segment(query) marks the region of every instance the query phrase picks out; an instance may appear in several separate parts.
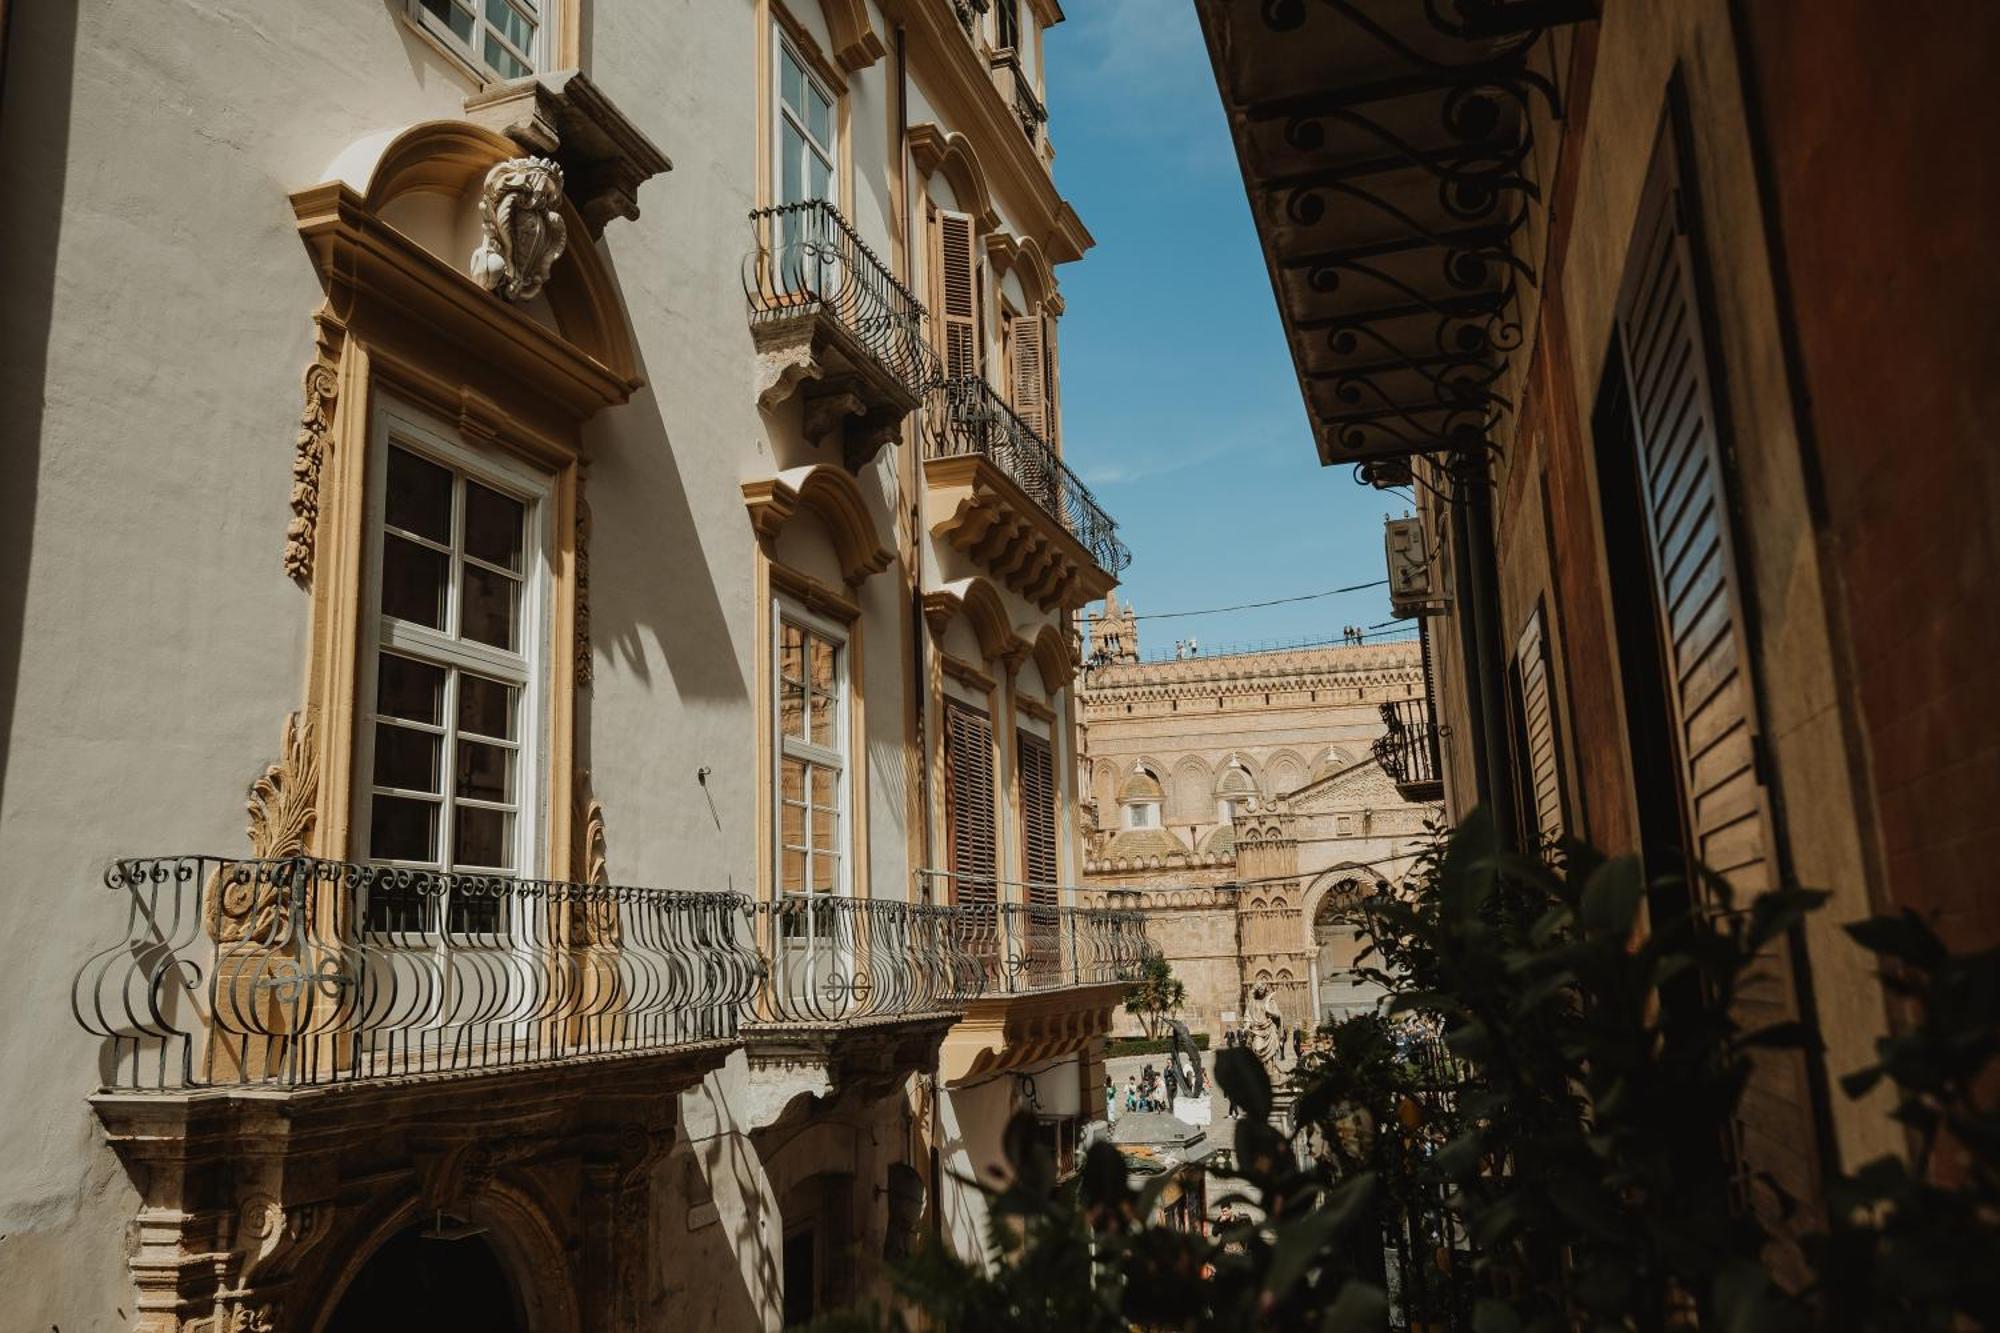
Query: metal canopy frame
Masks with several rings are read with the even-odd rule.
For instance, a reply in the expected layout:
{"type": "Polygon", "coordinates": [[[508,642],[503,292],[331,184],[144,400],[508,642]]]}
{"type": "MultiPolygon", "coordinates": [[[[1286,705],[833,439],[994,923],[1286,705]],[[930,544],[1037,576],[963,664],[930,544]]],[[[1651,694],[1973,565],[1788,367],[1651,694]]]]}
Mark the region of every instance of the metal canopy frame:
{"type": "Polygon", "coordinates": [[[1323,463],[1361,464],[1364,476],[1381,475],[1380,462],[1442,452],[1483,456],[1511,403],[1500,388],[1510,354],[1524,344],[1523,299],[1538,279],[1528,252],[1533,211],[1542,198],[1534,174],[1534,124],[1563,117],[1560,90],[1534,57],[1550,27],[1596,18],[1595,0],[1197,0],[1271,277],[1323,463]]]}

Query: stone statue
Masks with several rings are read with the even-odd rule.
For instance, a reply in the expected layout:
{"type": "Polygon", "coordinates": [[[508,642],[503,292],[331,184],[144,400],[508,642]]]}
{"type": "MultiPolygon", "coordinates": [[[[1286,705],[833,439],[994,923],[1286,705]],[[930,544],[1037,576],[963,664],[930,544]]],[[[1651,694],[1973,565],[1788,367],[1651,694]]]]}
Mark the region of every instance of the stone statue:
{"type": "Polygon", "coordinates": [[[1283,1071],[1284,1020],[1270,996],[1269,988],[1262,982],[1252,987],[1245,1005],[1243,1041],[1264,1065],[1274,1084],[1278,1082],[1283,1071]]]}
{"type": "Polygon", "coordinates": [[[1187,1097],[1201,1097],[1205,1090],[1205,1071],[1202,1060],[1202,1054],[1185,1023],[1178,1019],[1169,1019],[1170,1062],[1181,1071],[1182,1087],[1187,1097]]]}
{"type": "Polygon", "coordinates": [[[488,172],[479,206],[483,240],[470,259],[470,274],[484,287],[507,301],[530,300],[540,293],[552,267],[566,247],[566,225],[561,214],[563,172],[553,160],[523,156],[498,163],[488,172]]]}

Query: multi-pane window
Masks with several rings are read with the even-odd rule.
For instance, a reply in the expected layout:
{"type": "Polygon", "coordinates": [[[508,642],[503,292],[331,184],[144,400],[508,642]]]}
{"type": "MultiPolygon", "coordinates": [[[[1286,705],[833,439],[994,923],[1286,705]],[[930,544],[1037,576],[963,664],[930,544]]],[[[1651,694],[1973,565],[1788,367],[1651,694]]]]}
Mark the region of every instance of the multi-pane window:
{"type": "Polygon", "coordinates": [[[778,203],[787,204],[816,200],[835,201],[834,167],[837,157],[834,96],[782,35],[778,39],[778,203]]]}
{"type": "MultiPolygon", "coordinates": [[[[532,765],[538,649],[533,632],[545,563],[535,534],[539,499],[391,438],[382,477],[372,597],[376,619],[372,659],[364,669],[368,756],[365,795],[366,856],[374,861],[429,870],[526,874],[533,857],[532,765]]],[[[474,904],[452,906],[453,929],[480,929],[474,904]]],[[[420,923],[377,920],[382,928],[420,928],[420,923]]]]}
{"type": "Polygon", "coordinates": [[[846,642],[831,627],[781,606],[777,618],[776,706],[778,722],[778,888],[781,895],[827,895],[846,891],[842,852],[846,799],[846,642]]]}
{"type": "Polygon", "coordinates": [[[995,8],[996,46],[1001,49],[1014,49],[1020,46],[1020,29],[1019,0],[997,0],[995,8]]]}
{"type": "Polygon", "coordinates": [[[544,25],[544,7],[552,0],[411,0],[414,19],[483,72],[502,80],[532,75],[538,67],[539,42],[544,25]]]}

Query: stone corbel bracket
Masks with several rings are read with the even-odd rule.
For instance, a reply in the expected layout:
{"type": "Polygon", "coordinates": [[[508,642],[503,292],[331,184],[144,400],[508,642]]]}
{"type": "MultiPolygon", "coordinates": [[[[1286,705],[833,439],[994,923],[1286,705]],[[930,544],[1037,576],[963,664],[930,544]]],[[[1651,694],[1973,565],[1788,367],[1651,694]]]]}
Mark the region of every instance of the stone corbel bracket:
{"type": "Polygon", "coordinates": [[[669,158],[580,71],[571,69],[506,81],[471,95],[463,104],[467,119],[512,138],[526,152],[554,157],[563,169],[567,192],[595,238],[615,216],[635,221],[640,215],[636,195],[643,182],[672,168],[669,158]]]}

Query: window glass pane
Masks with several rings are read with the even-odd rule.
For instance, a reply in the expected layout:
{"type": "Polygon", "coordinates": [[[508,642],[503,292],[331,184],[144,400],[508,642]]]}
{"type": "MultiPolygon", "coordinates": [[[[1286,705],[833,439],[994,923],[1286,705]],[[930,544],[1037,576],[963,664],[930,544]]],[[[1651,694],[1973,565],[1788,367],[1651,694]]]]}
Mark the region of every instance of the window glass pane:
{"type": "Polygon", "coordinates": [[[380,655],[376,710],[378,714],[437,725],[443,724],[443,696],[446,673],[443,668],[394,654],[385,653],[380,655]]]}
{"type": "Polygon", "coordinates": [[[384,615],[411,623],[441,630],[445,628],[450,558],[445,554],[393,534],[384,534],[381,606],[384,615]]]}
{"type": "Polygon", "coordinates": [[[803,804],[805,799],[805,765],[803,761],[786,756],[781,762],[780,771],[780,794],[782,800],[803,804]]]}
{"type": "Polygon", "coordinates": [[[786,802],[781,804],[781,844],[790,847],[803,847],[805,843],[806,811],[802,805],[786,802]]]}
{"type": "Polygon", "coordinates": [[[529,67],[518,59],[489,32],[485,37],[484,48],[485,63],[504,80],[522,77],[532,72],[529,67]]]}
{"type": "Polygon", "coordinates": [[[386,723],[378,723],[376,728],[373,779],[376,785],[442,794],[439,784],[443,736],[386,723]]]}
{"type": "Polygon", "coordinates": [[[453,473],[404,449],[391,446],[388,460],[385,499],[385,519],[389,525],[443,544],[450,542],[453,488],[453,473]]]}
{"type": "Polygon", "coordinates": [[[830,695],[834,692],[837,678],[837,647],[829,641],[815,636],[809,640],[810,650],[811,687],[816,693],[830,695]]]}
{"type": "Polygon", "coordinates": [[[838,879],[838,857],[824,855],[814,855],[812,859],[814,876],[811,890],[816,893],[829,893],[836,890],[838,879]]]}
{"type": "Polygon", "coordinates": [[[456,794],[461,797],[500,802],[513,801],[513,762],[515,752],[509,748],[471,740],[461,740],[456,747],[456,794]]]}
{"type": "Polygon", "coordinates": [[[459,725],[462,730],[501,739],[517,739],[515,725],[515,687],[483,677],[461,672],[459,680],[459,725]]]}
{"type": "Polygon", "coordinates": [[[520,573],[524,546],[525,506],[518,501],[469,480],[466,484],[464,550],[468,556],[520,573]]]}
{"type": "Polygon", "coordinates": [[[812,822],[812,847],[816,852],[832,854],[838,851],[837,839],[838,819],[834,812],[815,810],[812,822]]]}
{"type": "Polygon", "coordinates": [[[836,809],[838,805],[838,771],[819,765],[814,765],[811,772],[812,782],[812,803],[824,809],[836,809]]]}
{"type": "Polygon", "coordinates": [[[462,41],[470,42],[473,25],[473,15],[450,0],[422,0],[423,8],[448,26],[451,31],[462,41]]]}
{"type": "Polygon", "coordinates": [[[809,720],[810,742],[816,745],[834,749],[838,744],[836,730],[839,713],[832,699],[828,696],[815,694],[812,698],[809,720]]]}
{"type": "Polygon", "coordinates": [[[435,863],[439,860],[437,847],[438,807],[436,803],[403,797],[376,795],[371,804],[370,851],[375,858],[435,863]]]}
{"type": "Polygon", "coordinates": [[[463,569],[461,577],[462,603],[459,632],[463,638],[510,650],[517,649],[516,631],[518,582],[506,575],[467,564],[463,569]]]}
{"type": "Polygon", "coordinates": [[[797,893],[805,890],[806,854],[800,851],[788,851],[782,853],[780,861],[780,891],[787,893],[797,893]]]}
{"type": "Polygon", "coordinates": [[[807,164],[809,193],[804,197],[817,200],[831,199],[830,180],[830,169],[826,162],[814,152],[807,155],[807,164]]]}
{"type": "Polygon", "coordinates": [[[487,20],[513,48],[523,55],[533,56],[536,24],[505,0],[486,0],[485,8],[487,20]]]}
{"type": "Polygon", "coordinates": [[[781,132],[781,203],[799,202],[807,198],[802,180],[803,160],[807,153],[802,136],[796,127],[787,120],[781,132]]]}
{"type": "Polygon", "coordinates": [[[832,104],[816,85],[808,84],[807,91],[806,114],[807,128],[812,137],[819,146],[830,148],[832,144],[832,104]]]}
{"type": "Polygon", "coordinates": [[[796,113],[802,114],[804,105],[803,91],[805,80],[801,66],[789,47],[780,43],[781,54],[780,87],[782,100],[796,113]]]}
{"type": "Polygon", "coordinates": [[[477,807],[460,805],[455,807],[455,824],[452,860],[457,867],[512,869],[511,838],[512,815],[506,812],[477,807]]]}

